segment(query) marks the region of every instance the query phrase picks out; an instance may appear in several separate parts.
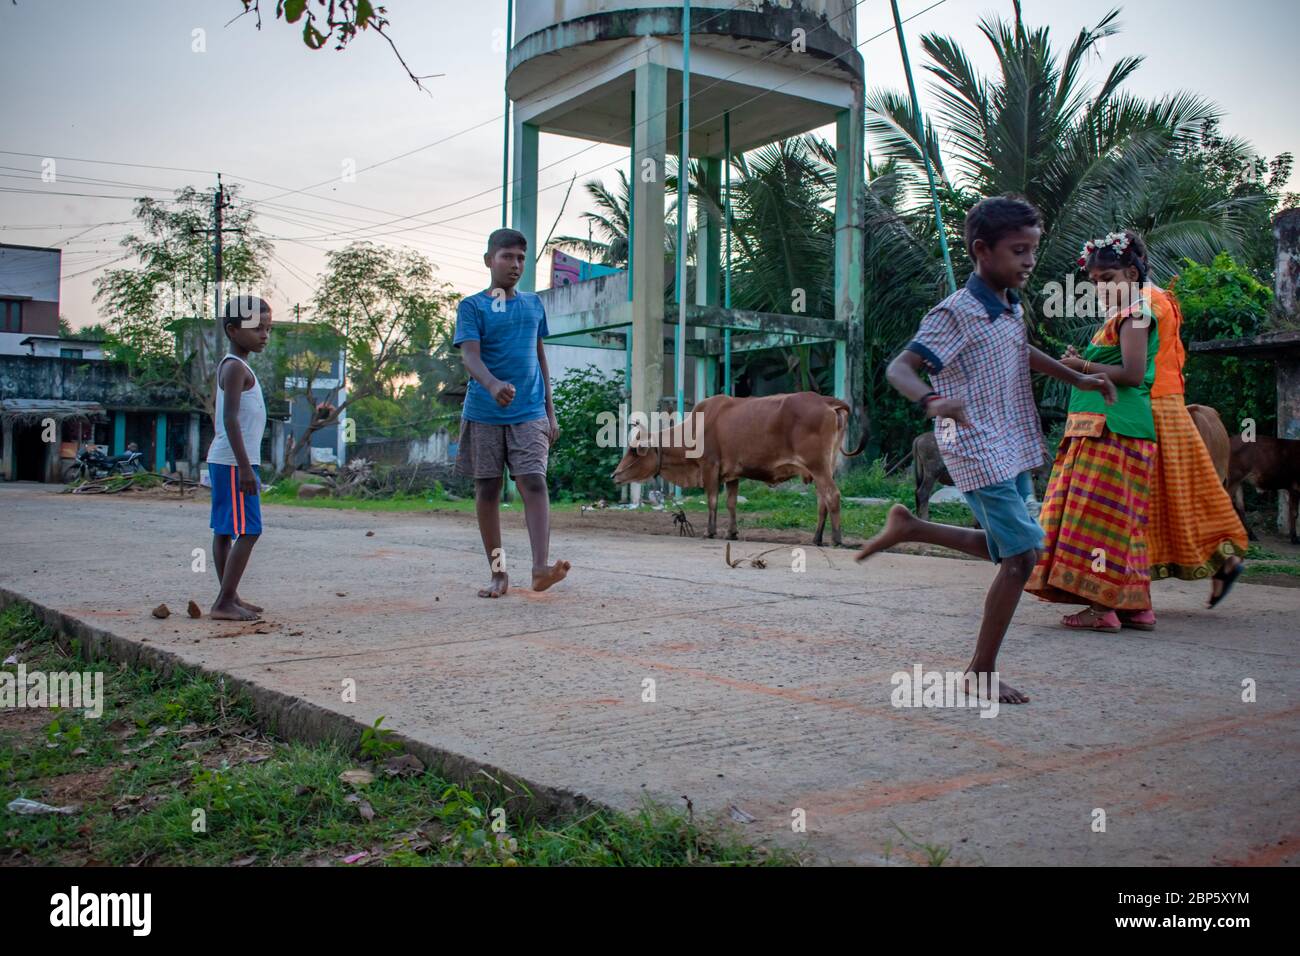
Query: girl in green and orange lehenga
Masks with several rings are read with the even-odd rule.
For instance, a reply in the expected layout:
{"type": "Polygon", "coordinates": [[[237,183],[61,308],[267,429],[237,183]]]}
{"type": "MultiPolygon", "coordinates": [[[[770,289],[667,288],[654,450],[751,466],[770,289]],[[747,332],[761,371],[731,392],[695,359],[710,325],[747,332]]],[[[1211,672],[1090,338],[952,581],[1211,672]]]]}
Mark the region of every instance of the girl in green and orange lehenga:
{"type": "MultiPolygon", "coordinates": [[[[1061,362],[1083,373],[1107,375],[1118,388],[1115,402],[1107,406],[1098,393],[1072,390],[1065,433],[1055,460],[1039,519],[1045,533],[1044,548],[1024,590],[1047,601],[1088,605],[1085,610],[1063,617],[1062,624],[1073,629],[1118,632],[1121,628],[1120,612],[1151,612],[1147,533],[1150,487],[1157,453],[1150,395],[1160,341],[1159,330],[1147,313],[1104,295],[1099,296],[1110,315],[1081,355],[1070,349],[1061,362]]],[[[1089,243],[1080,265],[1090,265],[1097,243],[1089,243]]],[[[1123,236],[1112,234],[1102,243],[1116,246],[1127,245],[1123,236]]]]}
{"type": "MultiPolygon", "coordinates": [[[[1122,252],[1112,255],[1109,247],[1097,251],[1091,276],[1094,281],[1123,280],[1141,285],[1142,308],[1154,317],[1159,336],[1155,375],[1150,394],[1158,448],[1152,479],[1148,528],[1148,545],[1152,579],[1211,580],[1211,592],[1207,603],[1212,609],[1225,597],[1242,570],[1249,539],[1185,402],[1183,368],[1187,356],[1181,338],[1182,314],[1174,295],[1148,281],[1147,249],[1140,235],[1126,230],[1130,243],[1122,252]]],[[[1121,615],[1123,625],[1146,630],[1155,627],[1154,614],[1121,615]]],[[[1197,414],[1218,417],[1213,409],[1203,408],[1197,414]]]]}

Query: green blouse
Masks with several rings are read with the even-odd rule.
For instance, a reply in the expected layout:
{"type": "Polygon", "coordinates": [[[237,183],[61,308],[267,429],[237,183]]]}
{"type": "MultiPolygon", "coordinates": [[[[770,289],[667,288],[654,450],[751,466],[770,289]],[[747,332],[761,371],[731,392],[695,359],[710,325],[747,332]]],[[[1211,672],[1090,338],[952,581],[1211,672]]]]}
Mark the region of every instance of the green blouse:
{"type": "MultiPolygon", "coordinates": [[[[1146,373],[1138,386],[1117,385],[1117,400],[1112,404],[1107,406],[1100,392],[1073,389],[1068,409],[1070,413],[1104,414],[1107,426],[1113,433],[1135,438],[1155,440],[1156,434],[1151,407],[1150,392],[1155,376],[1155,361],[1159,346],[1158,326],[1151,321],[1148,330],[1146,373]]],[[[1124,319],[1132,316],[1111,318],[1098,332],[1082,354],[1084,359],[1099,364],[1124,365],[1118,330],[1124,319]]]]}

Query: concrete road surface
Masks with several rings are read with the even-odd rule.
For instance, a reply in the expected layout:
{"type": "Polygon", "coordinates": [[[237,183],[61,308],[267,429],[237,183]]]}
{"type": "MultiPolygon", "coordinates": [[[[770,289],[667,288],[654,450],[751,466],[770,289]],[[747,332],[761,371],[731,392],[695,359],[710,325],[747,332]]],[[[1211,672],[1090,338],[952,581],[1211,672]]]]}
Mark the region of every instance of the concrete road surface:
{"type": "MultiPolygon", "coordinates": [[[[849,551],[806,549],[806,571],[794,571],[789,550],[769,554],[767,569],[726,567],[722,542],[608,533],[556,533],[551,555],[573,562],[570,580],[540,595],[517,587],[499,601],[475,597],[488,574],[471,517],[271,507],[241,596],[267,607],[264,622],[246,626],[184,616],[190,597],[207,609],[215,593],[214,571],[194,572],[194,549],[209,549],[206,500],[186,502],[58,495],[45,485],[0,484],[0,589],[115,637],[117,649],[136,647],[229,674],[302,712],[383,723],[470,772],[482,766],[513,774],[549,794],[574,794],[629,810],[648,797],[679,807],[687,795],[699,815],[740,810],[755,820],[740,826],[749,840],[812,849],[823,861],[867,863],[920,861],[935,847],[959,864],[1275,864],[1300,862],[1300,590],[1241,584],[1219,610],[1203,610],[1206,584],[1157,583],[1159,627],[1154,633],[1076,634],[1059,628],[1060,609],[1025,598],[1004,646],[999,668],[1007,681],[1032,695],[1032,703],[983,717],[978,709],[894,707],[895,672],[958,670],[969,658],[992,568],[977,562],[889,553],[859,567],[849,551]],[[174,611],[165,621],[148,613],[163,601],[174,611]],[[343,702],[341,687],[355,680],[356,703],[343,702]],[[1254,682],[1255,702],[1243,702],[1243,681],[1254,682]]],[[[507,520],[506,549],[526,568],[527,538],[517,515],[507,520]]],[[[768,545],[744,543],[734,553],[755,554],[768,545]]]]}

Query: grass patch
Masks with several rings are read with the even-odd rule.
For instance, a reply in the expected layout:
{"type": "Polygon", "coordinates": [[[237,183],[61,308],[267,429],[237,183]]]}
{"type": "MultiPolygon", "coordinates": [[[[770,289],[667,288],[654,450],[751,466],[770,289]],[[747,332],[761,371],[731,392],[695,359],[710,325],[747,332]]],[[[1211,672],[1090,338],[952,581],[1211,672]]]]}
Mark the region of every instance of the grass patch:
{"type": "Polygon", "coordinates": [[[1246,564],[1244,571],[1246,577],[1265,575],[1286,575],[1300,578],[1300,563],[1290,562],[1279,562],[1253,561],[1246,564]]]}
{"type": "Polygon", "coordinates": [[[600,811],[554,820],[523,812],[508,818],[495,812],[497,787],[460,786],[436,772],[394,759],[387,728],[376,726],[363,740],[360,756],[333,745],[286,742],[261,733],[250,702],[227,694],[221,682],[179,669],[165,676],[149,670],[83,660],[79,647],[44,627],[26,605],[12,604],[0,612],[0,659],[15,655],[28,671],[103,673],[105,710],[99,719],[63,709],[0,709],[0,865],[268,865],[341,864],[354,857],[356,865],[611,865],[798,865],[808,856],[750,845],[734,824],[694,819],[678,811],[647,804],[638,814],[600,811]],[[75,809],[71,814],[22,815],[4,808],[17,797],[75,809]],[[373,781],[345,782],[339,776],[357,768],[370,771],[373,781]]]}
{"type": "MultiPolygon", "coordinates": [[[[737,512],[741,527],[789,530],[813,530],[818,518],[817,499],[813,486],[796,484],[773,487],[749,480],[740,482],[737,512]]],[[[297,498],[298,481],[288,480],[277,482],[263,497],[269,503],[315,508],[395,512],[447,512],[474,513],[475,507],[472,497],[450,501],[440,489],[413,493],[399,493],[380,498],[297,498]]],[[[915,498],[910,475],[885,477],[881,461],[849,471],[840,482],[842,497],[882,497],[914,508],[915,498]]],[[[889,504],[864,505],[843,500],[841,510],[843,531],[846,535],[868,537],[881,530],[889,504]]],[[[935,503],[930,506],[932,521],[965,526],[972,524],[969,510],[959,503],[935,503]]],[[[707,515],[707,499],[699,490],[688,491],[680,506],[690,515],[707,515]]],[[[553,497],[551,504],[552,513],[578,513],[587,501],[561,494],[553,497]]],[[[719,496],[719,521],[726,523],[725,491],[719,496]]],[[[522,510],[522,501],[517,499],[503,510],[522,510]]]]}

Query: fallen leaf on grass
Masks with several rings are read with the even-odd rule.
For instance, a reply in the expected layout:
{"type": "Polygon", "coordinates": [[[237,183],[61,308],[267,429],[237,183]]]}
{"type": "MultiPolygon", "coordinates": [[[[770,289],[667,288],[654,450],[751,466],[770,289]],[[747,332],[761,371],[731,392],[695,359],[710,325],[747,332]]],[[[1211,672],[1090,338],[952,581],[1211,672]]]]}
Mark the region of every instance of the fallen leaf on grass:
{"type": "Polygon", "coordinates": [[[409,754],[403,754],[388,759],[383,763],[382,768],[385,774],[396,777],[405,777],[416,776],[424,772],[426,766],[416,757],[409,754]]]}
{"type": "Polygon", "coordinates": [[[246,764],[256,764],[271,759],[271,755],[263,754],[253,755],[246,757],[242,762],[246,764]]]}
{"type": "Polygon", "coordinates": [[[255,855],[234,861],[228,865],[234,867],[245,867],[251,865],[256,862],[257,858],[255,855]]]}
{"type": "Polygon", "coordinates": [[[398,846],[420,854],[433,848],[431,842],[427,839],[425,834],[417,830],[417,831],[400,834],[397,838],[398,846]]]}
{"type": "Polygon", "coordinates": [[[369,771],[362,769],[352,769],[340,773],[338,780],[355,788],[363,787],[375,781],[375,775],[369,771]]]}
{"type": "Polygon", "coordinates": [[[349,864],[353,864],[366,857],[369,856],[369,851],[360,851],[362,852],[352,854],[343,858],[343,862],[349,864]]]}
{"type": "Polygon", "coordinates": [[[345,802],[356,804],[359,812],[363,819],[368,822],[373,821],[375,814],[373,807],[363,798],[358,794],[350,794],[345,798],[345,802]]]}
{"type": "Polygon", "coordinates": [[[128,739],[136,734],[138,729],[133,723],[122,718],[117,718],[108,724],[105,729],[110,733],[122,740],[128,739]]]}

